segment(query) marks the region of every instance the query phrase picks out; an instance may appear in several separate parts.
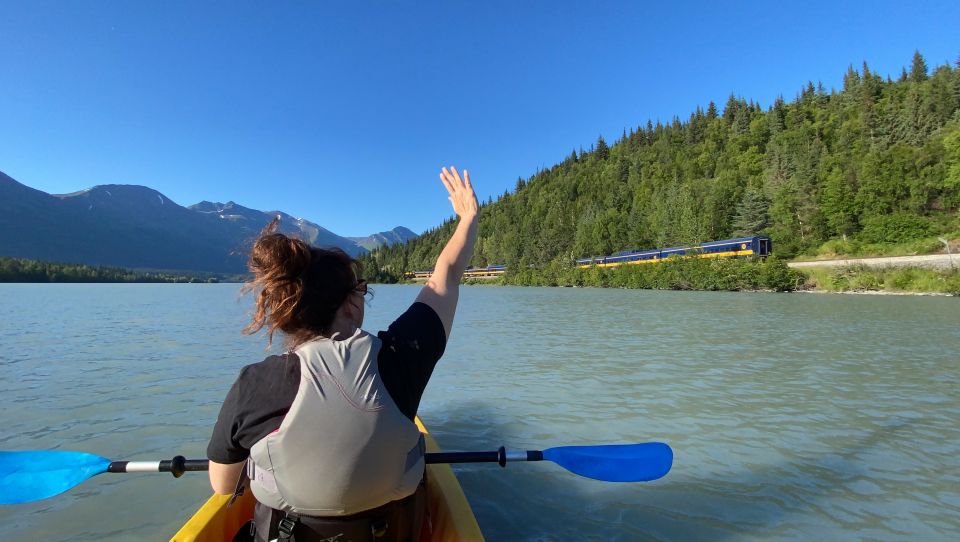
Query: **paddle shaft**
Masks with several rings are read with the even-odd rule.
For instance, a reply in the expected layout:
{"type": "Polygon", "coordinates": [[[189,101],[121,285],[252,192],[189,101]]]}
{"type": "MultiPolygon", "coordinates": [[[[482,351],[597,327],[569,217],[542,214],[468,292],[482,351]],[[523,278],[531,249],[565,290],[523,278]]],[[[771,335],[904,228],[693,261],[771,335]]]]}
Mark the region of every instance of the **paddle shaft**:
{"type": "MultiPolygon", "coordinates": [[[[543,460],[543,452],[534,450],[530,451],[515,451],[507,452],[503,446],[496,451],[478,452],[453,452],[425,453],[425,464],[471,463],[492,462],[504,467],[507,462],[518,461],[538,461],[543,460]]],[[[171,472],[174,477],[179,477],[186,472],[204,471],[209,470],[208,460],[194,459],[187,459],[182,456],[175,456],[172,460],[150,461],[112,461],[105,472],[118,473],[171,472]]]]}
{"type": "Polygon", "coordinates": [[[527,451],[506,451],[504,447],[500,447],[497,451],[479,452],[449,452],[429,453],[425,454],[425,462],[428,464],[447,463],[472,463],[491,462],[498,463],[501,467],[505,467],[507,462],[520,461],[538,461],[543,460],[543,455],[542,451],[535,450],[527,451]]]}
{"type": "MultiPolygon", "coordinates": [[[[159,461],[115,461],[90,453],[55,450],[25,451],[0,451],[0,505],[25,503],[51,497],[67,491],[91,477],[104,472],[125,473],[168,472],[179,478],[184,472],[209,470],[209,462],[205,460],[189,460],[181,456],[159,461]]],[[[577,475],[601,481],[614,482],[634,482],[655,480],[665,475],[672,467],[673,453],[669,446],[661,442],[634,444],[555,447],[540,451],[519,451],[507,452],[503,446],[496,451],[427,453],[424,462],[431,464],[493,462],[503,466],[512,461],[549,461],[577,475]]]]}
{"type": "Polygon", "coordinates": [[[106,472],[115,473],[154,472],[171,472],[174,477],[180,477],[183,473],[193,471],[204,471],[209,470],[209,465],[208,460],[203,460],[187,459],[182,456],[175,456],[172,460],[150,461],[117,461],[111,462],[106,472]]]}

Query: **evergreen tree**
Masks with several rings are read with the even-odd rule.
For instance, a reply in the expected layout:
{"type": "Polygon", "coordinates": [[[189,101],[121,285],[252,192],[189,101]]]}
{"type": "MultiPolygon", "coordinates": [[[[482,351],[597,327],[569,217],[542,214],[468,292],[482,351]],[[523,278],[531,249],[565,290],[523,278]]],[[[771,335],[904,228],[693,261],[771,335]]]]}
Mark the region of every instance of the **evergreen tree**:
{"type": "Polygon", "coordinates": [[[718,113],[716,105],[713,101],[710,101],[708,106],[707,113],[707,119],[711,121],[718,117],[718,113]]]}
{"type": "Polygon", "coordinates": [[[909,78],[911,81],[919,83],[927,80],[928,68],[926,63],[919,51],[915,51],[912,62],[912,66],[910,71],[909,78]]]}
{"type": "Polygon", "coordinates": [[[775,135],[778,134],[785,129],[785,110],[783,98],[779,95],[775,100],[768,117],[771,134],[775,135]]]}
{"type": "Polygon", "coordinates": [[[856,72],[851,63],[848,67],[848,69],[843,79],[843,90],[846,92],[853,92],[859,86],[860,80],[860,75],[856,72]]]}
{"type": "Polygon", "coordinates": [[[829,227],[838,235],[848,235],[854,233],[856,226],[856,211],[853,198],[853,190],[848,180],[839,167],[834,167],[826,179],[821,197],[821,206],[829,227]]]}
{"type": "Polygon", "coordinates": [[[595,148],[595,156],[600,160],[606,160],[609,156],[609,148],[606,143],[604,139],[601,134],[598,138],[595,148]]]}
{"type": "Polygon", "coordinates": [[[629,161],[621,155],[617,160],[617,179],[622,183],[626,183],[629,177],[629,161]]]}
{"type": "Polygon", "coordinates": [[[769,224],[768,213],[770,202],[762,192],[748,187],[736,207],[736,213],[732,224],[735,236],[750,236],[760,234],[769,224]]]}
{"type": "Polygon", "coordinates": [[[731,93],[726,103],[723,113],[723,117],[725,121],[729,122],[733,122],[734,118],[737,113],[739,109],[739,103],[734,94],[731,93]]]}

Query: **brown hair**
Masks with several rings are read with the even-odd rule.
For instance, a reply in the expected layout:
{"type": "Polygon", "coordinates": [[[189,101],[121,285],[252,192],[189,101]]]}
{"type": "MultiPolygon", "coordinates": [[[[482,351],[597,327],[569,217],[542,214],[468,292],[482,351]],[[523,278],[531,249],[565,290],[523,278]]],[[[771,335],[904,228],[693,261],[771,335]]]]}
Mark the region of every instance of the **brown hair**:
{"type": "Polygon", "coordinates": [[[286,334],[288,347],[292,348],[317,336],[329,333],[337,311],[353,289],[362,274],[362,265],[338,248],[325,249],[313,247],[299,239],[276,232],[279,219],[274,219],[261,233],[254,243],[247,265],[254,277],[243,286],[243,292],[255,292],[255,311],[250,324],[243,329],[244,334],[253,335],[265,326],[268,330],[268,348],[272,343],[273,333],[278,330],[286,334]]]}

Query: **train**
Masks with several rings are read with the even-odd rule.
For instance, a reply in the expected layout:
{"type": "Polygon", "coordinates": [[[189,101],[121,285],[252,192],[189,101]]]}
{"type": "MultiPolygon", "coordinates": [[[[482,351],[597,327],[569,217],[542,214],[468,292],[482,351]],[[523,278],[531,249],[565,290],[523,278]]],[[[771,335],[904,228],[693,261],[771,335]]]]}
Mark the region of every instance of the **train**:
{"type": "MultiPolygon", "coordinates": [[[[500,264],[496,264],[480,268],[468,268],[464,273],[464,278],[489,278],[502,275],[506,269],[506,265],[500,264]]],[[[404,274],[404,278],[408,280],[424,280],[429,278],[432,274],[432,270],[417,270],[419,271],[408,272],[404,274]]]]}
{"type": "Polygon", "coordinates": [[[613,267],[624,264],[633,264],[654,263],[666,259],[676,257],[700,257],[705,258],[753,256],[766,257],[772,253],[772,240],[767,236],[751,236],[708,242],[693,246],[679,246],[648,250],[623,251],[612,255],[577,259],[576,266],[582,268],[594,266],[603,267],[613,267]]]}
{"type": "MultiPolygon", "coordinates": [[[[766,257],[772,254],[772,242],[769,236],[752,236],[707,242],[692,246],[678,246],[659,249],[622,251],[611,255],[576,259],[576,266],[581,268],[596,267],[613,267],[625,264],[634,264],[655,263],[669,258],[690,257],[709,258],[754,256],[759,257],[766,257]]],[[[464,273],[464,278],[489,278],[502,275],[506,270],[506,265],[498,264],[480,268],[469,268],[464,273]]],[[[404,278],[408,280],[427,280],[432,274],[432,270],[422,270],[405,273],[404,278]]]]}

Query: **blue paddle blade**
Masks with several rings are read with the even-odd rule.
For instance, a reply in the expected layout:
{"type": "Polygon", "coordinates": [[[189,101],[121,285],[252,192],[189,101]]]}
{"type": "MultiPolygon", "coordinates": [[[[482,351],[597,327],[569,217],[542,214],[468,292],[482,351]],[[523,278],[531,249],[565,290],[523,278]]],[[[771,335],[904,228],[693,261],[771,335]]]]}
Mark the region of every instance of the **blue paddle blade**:
{"type": "Polygon", "coordinates": [[[93,454],[67,451],[0,451],[0,504],[19,504],[47,498],[64,492],[93,476],[107,471],[110,460],[93,454]]]}
{"type": "Polygon", "coordinates": [[[672,466],[673,452],[667,444],[659,442],[650,442],[639,444],[584,446],[568,446],[551,448],[543,451],[544,459],[551,461],[578,475],[598,480],[616,482],[634,482],[655,480],[667,474],[672,466]]]}

